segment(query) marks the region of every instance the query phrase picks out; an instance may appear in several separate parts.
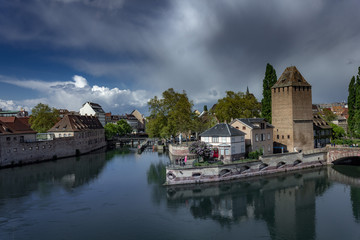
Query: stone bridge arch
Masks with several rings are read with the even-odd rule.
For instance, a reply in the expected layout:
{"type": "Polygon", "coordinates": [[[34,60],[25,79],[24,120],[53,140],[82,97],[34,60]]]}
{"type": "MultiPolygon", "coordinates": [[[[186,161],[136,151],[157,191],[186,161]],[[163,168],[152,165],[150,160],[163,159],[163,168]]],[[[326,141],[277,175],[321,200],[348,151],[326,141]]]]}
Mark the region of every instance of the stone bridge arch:
{"type": "Polygon", "coordinates": [[[330,164],[337,164],[342,162],[346,160],[347,159],[353,159],[354,161],[358,161],[360,166],[360,148],[344,147],[340,148],[330,148],[328,149],[327,158],[327,162],[330,164]]]}

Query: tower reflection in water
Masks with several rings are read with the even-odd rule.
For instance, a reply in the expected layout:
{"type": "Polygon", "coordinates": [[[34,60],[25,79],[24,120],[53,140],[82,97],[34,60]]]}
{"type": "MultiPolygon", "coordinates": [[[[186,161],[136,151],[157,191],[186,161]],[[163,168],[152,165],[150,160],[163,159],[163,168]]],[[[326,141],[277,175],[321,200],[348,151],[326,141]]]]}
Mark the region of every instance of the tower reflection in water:
{"type": "Polygon", "coordinates": [[[179,205],[179,203],[186,203],[189,207],[190,211],[194,218],[207,219],[212,219],[222,225],[230,227],[241,222],[250,220],[265,221],[269,231],[270,235],[273,239],[292,239],[296,236],[301,236],[305,239],[315,239],[315,201],[316,197],[324,193],[329,186],[327,179],[327,169],[323,168],[314,171],[310,171],[287,175],[227,183],[222,183],[207,185],[179,186],[167,187],[167,198],[168,204],[179,205]]]}

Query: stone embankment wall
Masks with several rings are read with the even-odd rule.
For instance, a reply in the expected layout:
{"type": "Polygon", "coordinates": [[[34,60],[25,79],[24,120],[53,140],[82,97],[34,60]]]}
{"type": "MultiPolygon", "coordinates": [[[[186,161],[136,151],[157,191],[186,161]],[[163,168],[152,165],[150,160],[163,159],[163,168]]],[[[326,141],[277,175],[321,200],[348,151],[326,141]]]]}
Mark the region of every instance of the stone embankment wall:
{"type": "Polygon", "coordinates": [[[255,161],[243,163],[204,167],[180,166],[169,166],[166,170],[166,185],[188,184],[201,183],[224,181],[271,174],[297,170],[302,169],[326,165],[327,152],[319,151],[309,151],[311,152],[297,153],[291,153],[271,155],[261,157],[259,161],[255,161]]]}
{"type": "Polygon", "coordinates": [[[91,138],[87,139],[82,139],[80,140],[73,137],[67,137],[65,138],[58,138],[50,141],[20,142],[0,140],[0,167],[4,167],[8,166],[17,165],[27,164],[37,162],[53,159],[66,157],[73,156],[90,152],[94,150],[99,149],[107,145],[104,137],[91,138]]]}

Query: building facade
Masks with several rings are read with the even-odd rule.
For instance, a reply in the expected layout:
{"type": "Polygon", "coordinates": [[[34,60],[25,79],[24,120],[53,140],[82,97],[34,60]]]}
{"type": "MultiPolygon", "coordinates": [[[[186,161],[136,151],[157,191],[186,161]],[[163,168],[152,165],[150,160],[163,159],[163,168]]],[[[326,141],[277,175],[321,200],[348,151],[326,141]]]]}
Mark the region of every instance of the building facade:
{"type": "Polygon", "coordinates": [[[312,97],[311,86],[302,76],[295,66],[291,66],[286,69],[272,88],[272,124],[274,127],[273,140],[274,138],[274,147],[286,151],[292,152],[304,150],[310,150],[314,148],[313,120],[312,107],[312,97]]]}
{"type": "Polygon", "coordinates": [[[225,123],[220,123],[200,134],[201,141],[209,145],[214,149],[218,149],[219,157],[220,159],[226,162],[230,162],[239,159],[243,158],[245,155],[245,133],[225,123]]]}
{"type": "Polygon", "coordinates": [[[263,118],[248,118],[246,119],[236,119],[231,122],[230,125],[240,130],[246,134],[245,136],[246,154],[250,152],[262,149],[264,155],[273,154],[273,129],[274,127],[270,124],[263,118]]]}
{"type": "Polygon", "coordinates": [[[318,114],[314,114],[313,124],[314,138],[314,148],[320,148],[324,147],[328,144],[330,144],[330,142],[332,135],[332,127],[318,114]]]}
{"type": "Polygon", "coordinates": [[[87,103],[83,104],[82,108],[80,108],[80,115],[91,116],[96,116],[99,120],[103,127],[106,123],[105,113],[101,106],[99,104],[90,102],[85,102],[87,103]]]}
{"type": "Polygon", "coordinates": [[[71,115],[67,115],[56,124],[50,132],[51,138],[37,138],[37,133],[31,129],[29,125],[22,123],[23,118],[15,118],[12,122],[9,120],[0,120],[0,167],[25,164],[43,161],[53,159],[72,156],[89,152],[106,146],[104,131],[102,126],[96,117],[71,115]]]}

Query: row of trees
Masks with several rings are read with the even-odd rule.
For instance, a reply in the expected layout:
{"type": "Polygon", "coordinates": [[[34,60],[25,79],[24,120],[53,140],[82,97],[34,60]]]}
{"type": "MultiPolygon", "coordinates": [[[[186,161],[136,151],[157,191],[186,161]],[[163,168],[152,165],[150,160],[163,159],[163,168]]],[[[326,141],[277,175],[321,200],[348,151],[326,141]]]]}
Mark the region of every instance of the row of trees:
{"type": "Polygon", "coordinates": [[[348,96],[348,112],[349,116],[348,121],[348,132],[354,136],[360,136],[360,66],[358,69],[358,74],[355,79],[354,75],[351,79],[348,90],[349,95],[348,96]]]}
{"type": "Polygon", "coordinates": [[[225,97],[220,99],[210,111],[207,111],[207,106],[204,106],[205,115],[200,118],[194,114],[192,110],[193,104],[189,99],[185,91],[181,93],[175,92],[173,88],[168,89],[162,93],[162,98],[154,97],[148,103],[150,115],[148,118],[147,131],[150,137],[156,137],[167,138],[174,137],[181,133],[187,134],[191,132],[200,133],[213,126],[218,122],[231,122],[232,119],[239,118],[252,118],[261,116],[271,122],[271,87],[277,82],[276,71],[269,63],[266,67],[265,77],[263,81],[263,98],[262,103],[259,103],[254,95],[247,89],[246,93],[240,92],[227,91],[225,97]]]}

